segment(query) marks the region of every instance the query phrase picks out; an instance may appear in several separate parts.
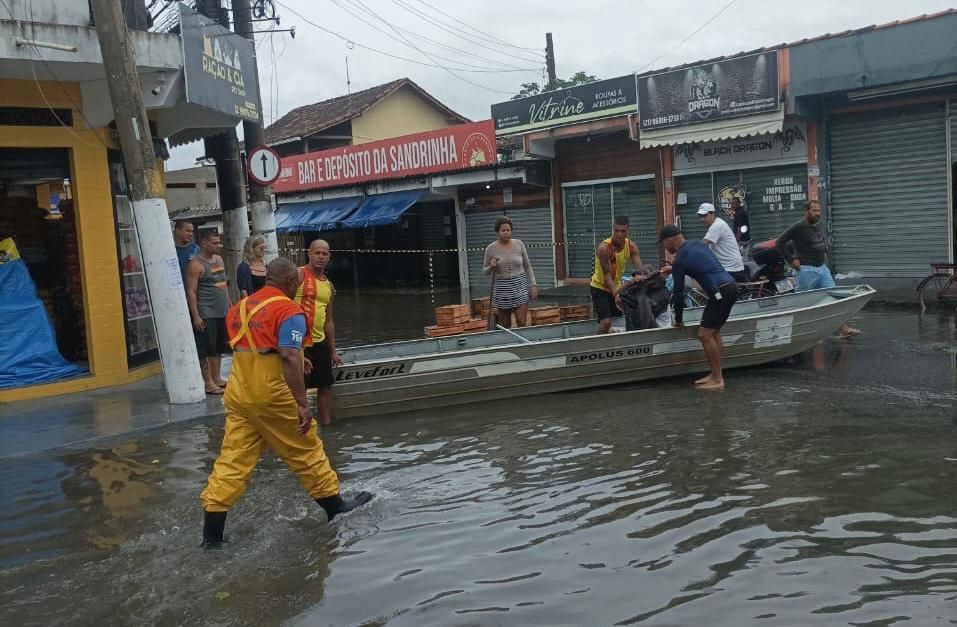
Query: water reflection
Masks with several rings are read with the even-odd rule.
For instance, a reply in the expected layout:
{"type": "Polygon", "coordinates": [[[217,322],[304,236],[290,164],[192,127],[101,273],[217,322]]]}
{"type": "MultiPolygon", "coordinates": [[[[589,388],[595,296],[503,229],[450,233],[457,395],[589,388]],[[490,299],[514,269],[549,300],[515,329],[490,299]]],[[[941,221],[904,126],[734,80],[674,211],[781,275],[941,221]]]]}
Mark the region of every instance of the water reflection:
{"type": "Polygon", "coordinates": [[[863,335],[850,341],[830,339],[790,364],[730,372],[726,394],[701,394],[681,379],[341,422],[323,433],[328,450],[347,487],[374,490],[379,498],[329,528],[281,462],[267,452],[246,494],[230,517],[228,550],[213,553],[197,551],[200,520],[198,496],[222,437],[222,420],[172,429],[110,447],[0,460],[0,618],[6,624],[94,623],[187,624],[592,625],[596,624],[745,625],[763,622],[782,625],[886,624],[907,620],[916,625],[949,624],[957,599],[957,509],[950,497],[957,482],[953,317],[919,321],[901,311],[862,315],[863,335]]]}

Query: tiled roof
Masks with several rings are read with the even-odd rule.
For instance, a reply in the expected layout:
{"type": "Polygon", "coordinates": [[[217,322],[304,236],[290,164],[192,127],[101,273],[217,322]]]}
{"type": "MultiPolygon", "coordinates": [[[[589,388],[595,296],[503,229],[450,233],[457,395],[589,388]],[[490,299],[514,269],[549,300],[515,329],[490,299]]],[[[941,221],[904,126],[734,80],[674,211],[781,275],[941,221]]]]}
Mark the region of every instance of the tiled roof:
{"type": "Polygon", "coordinates": [[[910,18],[892,21],[884,24],[868,26],[836,33],[830,33],[786,43],[771,45],[753,50],[740,52],[709,59],[700,60],[671,67],[661,68],[640,73],[639,76],[644,76],[717,62],[722,60],[766,52],[805,44],[823,40],[854,35],[943,17],[957,13],[957,9],[948,9],[936,13],[924,14],[910,18]]]}
{"type": "Polygon", "coordinates": [[[360,115],[369,108],[403,87],[408,87],[435,108],[457,123],[465,123],[469,120],[448,108],[408,78],[403,78],[351,94],[304,106],[294,109],[269,126],[265,131],[266,143],[273,144],[299,137],[307,137],[323,130],[352,119],[360,115]]]}

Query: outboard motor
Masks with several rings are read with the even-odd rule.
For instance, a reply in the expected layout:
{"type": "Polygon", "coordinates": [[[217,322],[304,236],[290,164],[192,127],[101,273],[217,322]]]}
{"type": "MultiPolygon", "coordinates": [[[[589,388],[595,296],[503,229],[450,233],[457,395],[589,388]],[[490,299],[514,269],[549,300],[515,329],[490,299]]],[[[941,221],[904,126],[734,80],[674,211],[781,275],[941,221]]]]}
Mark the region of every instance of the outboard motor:
{"type": "Polygon", "coordinates": [[[750,273],[753,281],[767,280],[766,290],[772,294],[788,292],[794,289],[793,280],[787,275],[787,265],[784,258],[780,254],[776,245],[776,240],[769,240],[764,242],[753,244],[751,251],[753,259],[745,264],[750,273]]]}

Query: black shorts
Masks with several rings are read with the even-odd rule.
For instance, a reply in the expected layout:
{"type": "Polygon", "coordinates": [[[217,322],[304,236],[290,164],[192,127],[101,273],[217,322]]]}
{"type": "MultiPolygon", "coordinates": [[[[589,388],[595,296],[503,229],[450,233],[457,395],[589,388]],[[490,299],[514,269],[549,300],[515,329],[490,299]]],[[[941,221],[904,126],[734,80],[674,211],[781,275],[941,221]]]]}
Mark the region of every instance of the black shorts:
{"type": "Polygon", "coordinates": [[[334,381],[331,352],[326,342],[305,347],[305,357],[309,359],[313,366],[312,372],[306,376],[306,388],[328,388],[333,386],[334,381]]]}
{"type": "Polygon", "coordinates": [[[592,286],[590,289],[592,302],[595,315],[599,320],[608,319],[621,315],[621,313],[617,306],[613,295],[603,290],[598,289],[592,286]]]}
{"type": "Polygon", "coordinates": [[[225,318],[211,318],[209,319],[204,319],[205,325],[205,331],[200,331],[194,330],[194,336],[196,343],[199,358],[213,357],[217,357],[231,352],[229,345],[226,327],[225,318]]]}
{"type": "Polygon", "coordinates": [[[714,330],[720,329],[726,322],[737,299],[738,291],[736,284],[732,283],[719,287],[719,292],[722,297],[719,301],[713,296],[709,298],[701,318],[700,325],[701,327],[714,330]]]}
{"type": "Polygon", "coordinates": [[[746,270],[730,272],[729,273],[732,277],[736,283],[745,283],[749,282],[750,278],[746,270]]]}

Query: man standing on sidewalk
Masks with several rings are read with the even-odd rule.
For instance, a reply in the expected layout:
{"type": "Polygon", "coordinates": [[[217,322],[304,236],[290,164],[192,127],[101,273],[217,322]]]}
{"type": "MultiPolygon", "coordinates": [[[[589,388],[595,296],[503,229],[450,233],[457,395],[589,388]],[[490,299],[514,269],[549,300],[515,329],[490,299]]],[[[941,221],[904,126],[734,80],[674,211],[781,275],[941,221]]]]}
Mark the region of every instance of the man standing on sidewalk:
{"type": "Polygon", "coordinates": [[[300,283],[298,268],[290,260],[279,258],[267,265],[267,285],[231,308],[228,314],[229,339],[234,353],[229,385],[224,400],[226,411],[225,432],[221,451],[201,497],[204,510],[203,547],[212,548],[223,543],[227,512],[243,494],[264,446],[283,459],[308,493],[326,513],[328,521],[373,499],[372,493],[362,492],[347,500],[341,497],[338,477],[330,464],[316,430],[306,397],[301,346],[307,329],[302,309],[292,299],[300,283]]]}
{"type": "Polygon", "coordinates": [[[186,278],[187,298],[193,325],[198,354],[201,362],[206,362],[203,372],[207,394],[222,394],[226,383],[222,380],[220,372],[221,356],[229,352],[225,320],[230,305],[227,287],[227,277],[223,261],[219,254],[221,245],[220,236],[216,230],[201,231],[200,240],[200,252],[189,264],[186,278]]]}
{"type": "Polygon", "coordinates": [[[311,364],[311,372],[308,376],[306,386],[317,388],[317,406],[321,425],[325,426],[330,424],[332,419],[332,387],[334,382],[333,365],[341,365],[342,361],[336,351],[333,306],[335,290],[325,271],[331,257],[330,245],[324,240],[319,239],[312,242],[308,251],[308,264],[299,269],[300,284],[294,298],[305,312],[308,333],[305,340],[305,357],[311,364]]]}
{"type": "Polygon", "coordinates": [[[702,203],[696,213],[708,230],[703,239],[712,251],[726,271],[732,276],[737,283],[744,283],[748,281],[740,250],[731,229],[723,219],[717,217],[714,205],[710,203],[702,203]]]}
{"type": "MultiPolygon", "coordinates": [[[[820,224],[821,208],[819,201],[811,200],[806,203],[804,218],[787,229],[777,240],[776,245],[780,254],[794,269],[797,274],[795,292],[836,287],[835,283],[827,264],[827,241],[820,224]],[[791,255],[790,246],[794,248],[795,254],[791,255]]],[[[840,328],[840,336],[847,337],[860,334],[859,330],[844,323],[840,328]]]]}
{"type": "Polygon", "coordinates": [[[191,260],[199,254],[199,247],[194,241],[194,224],[185,220],[180,220],[175,223],[174,232],[174,241],[176,249],[178,261],[181,273],[185,279],[187,268],[191,260]]]}

